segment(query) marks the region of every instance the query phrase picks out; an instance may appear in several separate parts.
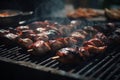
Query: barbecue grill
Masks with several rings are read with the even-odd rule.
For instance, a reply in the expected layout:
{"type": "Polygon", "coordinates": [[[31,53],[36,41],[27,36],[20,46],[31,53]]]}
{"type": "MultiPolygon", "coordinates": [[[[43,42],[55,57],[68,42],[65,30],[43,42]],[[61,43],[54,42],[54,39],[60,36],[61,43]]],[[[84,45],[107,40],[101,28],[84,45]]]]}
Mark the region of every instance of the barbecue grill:
{"type": "MultiPolygon", "coordinates": [[[[118,45],[113,45],[108,48],[104,53],[97,56],[97,57],[95,56],[82,63],[78,65],[71,65],[63,64],[55,60],[54,60],[50,58],[54,55],[52,54],[51,54],[44,56],[40,57],[38,56],[34,56],[27,53],[25,49],[15,43],[8,40],[7,42],[4,38],[0,38],[1,42],[0,43],[0,59],[1,63],[5,70],[7,68],[13,71],[12,69],[17,70],[22,70],[21,73],[15,73],[13,76],[16,74],[17,74],[17,79],[23,79],[23,77],[26,77],[27,79],[31,79],[31,77],[34,79],[36,79],[36,76],[40,78],[48,79],[49,78],[57,80],[61,79],[66,80],[66,79],[73,80],[120,80],[120,49],[118,45]],[[3,66],[3,62],[5,65],[6,63],[10,65],[3,66]],[[10,43],[11,44],[6,44],[6,42],[10,43]],[[11,65],[12,65],[12,67],[8,67],[11,65]],[[48,76],[48,78],[45,77],[48,76]],[[26,76],[29,75],[31,76],[26,76]],[[17,69],[16,67],[17,65],[17,69]],[[23,70],[23,74],[22,72],[23,70]],[[18,68],[19,67],[21,68],[18,68]],[[24,73],[25,72],[27,73],[24,73]],[[34,73],[36,74],[33,74],[34,73]],[[43,76],[40,76],[41,75],[43,76]]],[[[102,25],[106,23],[107,22],[87,22],[87,24],[85,24],[86,22],[82,23],[85,25],[102,25]]],[[[120,24],[118,23],[117,23],[118,25],[120,24]]],[[[83,26],[82,24],[81,26],[83,26]]],[[[4,73],[3,74],[4,76],[4,73]]]]}

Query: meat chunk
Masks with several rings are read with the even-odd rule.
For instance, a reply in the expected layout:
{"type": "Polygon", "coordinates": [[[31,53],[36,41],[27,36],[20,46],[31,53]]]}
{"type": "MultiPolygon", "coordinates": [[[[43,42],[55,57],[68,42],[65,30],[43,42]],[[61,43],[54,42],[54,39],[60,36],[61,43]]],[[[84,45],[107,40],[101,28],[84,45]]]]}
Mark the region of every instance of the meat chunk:
{"type": "Polygon", "coordinates": [[[3,36],[11,32],[9,30],[1,29],[0,32],[0,36],[3,36]]]}
{"type": "Polygon", "coordinates": [[[72,64],[76,63],[80,61],[80,58],[78,58],[78,55],[76,51],[78,51],[74,48],[68,48],[70,47],[66,48],[63,48],[59,50],[56,54],[58,56],[60,56],[56,58],[57,57],[53,57],[53,59],[57,58],[56,59],[61,62],[67,64],[65,63],[69,64],[67,63],[71,64],[72,62],[72,64]]]}
{"type": "Polygon", "coordinates": [[[41,40],[37,41],[31,45],[30,49],[28,50],[29,52],[30,53],[34,55],[44,55],[48,53],[51,49],[48,43],[45,42],[41,40]]]}
{"type": "Polygon", "coordinates": [[[19,35],[11,33],[7,33],[9,34],[6,34],[3,36],[9,39],[14,41],[17,40],[18,36],[19,38],[19,35]]]}
{"type": "Polygon", "coordinates": [[[27,26],[19,26],[15,29],[18,31],[27,30],[29,30],[29,26],[25,25],[27,26]]]}
{"type": "Polygon", "coordinates": [[[21,43],[19,44],[27,48],[28,50],[30,47],[33,43],[34,42],[30,39],[28,38],[19,38],[18,43],[21,43]]]}
{"type": "Polygon", "coordinates": [[[66,46],[64,40],[64,38],[59,38],[55,40],[49,40],[48,42],[50,46],[52,51],[56,51],[66,46]]]}

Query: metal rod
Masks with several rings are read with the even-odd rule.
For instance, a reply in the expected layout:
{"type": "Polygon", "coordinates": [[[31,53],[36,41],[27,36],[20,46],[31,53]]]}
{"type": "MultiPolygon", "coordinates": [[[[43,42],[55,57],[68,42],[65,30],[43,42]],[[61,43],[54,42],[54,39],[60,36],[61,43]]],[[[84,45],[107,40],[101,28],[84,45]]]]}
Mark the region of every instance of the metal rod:
{"type": "MultiPolygon", "coordinates": [[[[93,76],[103,69],[107,66],[109,65],[107,64],[110,64],[113,60],[114,62],[116,58],[117,60],[117,56],[118,58],[120,54],[117,54],[117,55],[108,61],[103,65],[101,66],[103,67],[101,67],[90,76],[92,77],[93,76]]],[[[103,75],[103,73],[100,74],[103,75]]],[[[110,67],[111,67],[111,66],[110,65],[110,67]]],[[[109,68],[108,67],[108,69],[109,69],[109,68]]]]}
{"type": "Polygon", "coordinates": [[[118,68],[114,69],[115,70],[111,72],[105,79],[105,80],[109,80],[120,68],[119,66],[118,68]]]}

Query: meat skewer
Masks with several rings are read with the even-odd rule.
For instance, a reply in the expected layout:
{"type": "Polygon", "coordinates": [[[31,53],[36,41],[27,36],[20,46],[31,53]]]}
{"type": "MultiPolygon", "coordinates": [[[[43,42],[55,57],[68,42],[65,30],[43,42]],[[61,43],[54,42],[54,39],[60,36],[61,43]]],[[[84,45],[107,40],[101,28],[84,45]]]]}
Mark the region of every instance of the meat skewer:
{"type": "MultiPolygon", "coordinates": [[[[99,28],[100,27],[95,25],[94,27],[88,26],[86,26],[82,29],[80,29],[79,22],[72,22],[68,25],[61,25],[57,23],[53,23],[48,21],[44,21],[44,22],[39,21],[37,22],[36,22],[29,24],[25,26],[20,26],[15,29],[10,29],[7,31],[2,32],[0,33],[6,36],[4,37],[7,37],[13,40],[17,40],[19,44],[20,43],[29,50],[27,51],[35,55],[41,55],[46,54],[51,51],[55,52],[60,49],[62,48],[66,48],[62,50],[59,53],[62,51],[64,55],[64,51],[68,51],[67,53],[71,52],[75,54],[79,55],[80,58],[84,60],[85,59],[91,55],[91,53],[98,53],[102,52],[106,49],[106,45],[110,43],[109,42],[105,35],[107,35],[112,34],[108,31],[114,32],[116,28],[114,24],[109,24],[105,25],[105,29],[104,26],[99,28]],[[82,46],[78,44],[83,44],[83,46],[78,48],[71,48],[71,46],[75,45],[80,46],[82,46]],[[103,33],[98,33],[99,32],[99,31],[104,33],[108,33],[104,35],[103,33]],[[96,35],[95,35],[97,32],[98,34],[96,35]],[[64,38],[59,38],[62,37],[64,38]],[[93,39],[90,39],[91,38],[93,39]],[[70,48],[67,48],[68,47],[70,48]]],[[[59,56],[55,57],[53,58],[58,58],[59,56]]],[[[112,40],[113,39],[109,37],[109,39],[110,39],[112,40]]],[[[115,32],[118,33],[118,31],[115,32]]]]}
{"type": "Polygon", "coordinates": [[[21,31],[16,34],[19,34],[20,38],[18,39],[18,43],[22,43],[20,44],[27,48],[30,53],[33,54],[38,55],[42,55],[44,53],[45,55],[45,53],[50,51],[54,51],[54,52],[60,49],[65,47],[75,45],[79,43],[77,42],[81,42],[77,40],[81,39],[81,40],[85,38],[87,34],[86,32],[82,30],[81,30],[76,31],[80,34],[79,35],[74,32],[71,34],[71,36],[63,38],[54,39],[55,40],[50,40],[49,37],[53,36],[53,38],[54,38],[54,34],[58,33],[57,34],[57,36],[61,34],[58,32],[55,31],[57,30],[51,30],[48,32],[47,33],[51,32],[50,33],[50,36],[48,37],[49,34],[46,35],[46,32],[43,32],[43,34],[39,33],[41,34],[34,34],[36,33],[32,30],[28,29],[28,26],[20,26],[22,27],[17,27],[18,29],[16,30],[21,31]],[[42,48],[43,46],[46,47],[45,49],[42,48]],[[39,45],[40,46],[37,46],[37,42],[39,45]],[[42,51],[39,50],[43,49],[42,51]],[[50,48],[47,47],[49,46],[50,48]],[[78,36],[75,36],[76,35],[78,36]],[[83,36],[85,37],[82,37],[83,36]]]}
{"type": "Polygon", "coordinates": [[[44,42],[46,41],[40,40],[39,40],[34,43],[30,46],[30,49],[28,46],[28,51],[33,54],[36,55],[42,55],[47,53],[48,52],[53,51],[51,52],[56,52],[58,50],[67,46],[70,46],[70,44],[75,44],[76,43],[76,39],[75,42],[73,38],[73,40],[68,38],[59,38],[55,40],[51,40],[44,42]]]}
{"type": "MultiPolygon", "coordinates": [[[[84,60],[85,60],[91,56],[97,54],[98,53],[102,53],[106,50],[107,46],[108,45],[103,42],[98,38],[93,38],[83,43],[83,46],[82,46],[78,48],[74,48],[68,47],[60,49],[56,54],[56,56],[52,57],[52,59],[56,59],[61,62],[64,63],[78,63],[84,60]]],[[[105,37],[104,39],[106,39],[105,37]]]]}

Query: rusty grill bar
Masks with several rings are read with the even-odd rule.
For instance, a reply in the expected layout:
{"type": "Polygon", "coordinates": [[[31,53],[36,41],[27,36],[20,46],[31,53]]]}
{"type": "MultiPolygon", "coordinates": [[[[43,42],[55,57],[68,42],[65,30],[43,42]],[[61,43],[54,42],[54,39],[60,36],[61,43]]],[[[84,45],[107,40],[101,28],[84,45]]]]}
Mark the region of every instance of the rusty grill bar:
{"type": "Polygon", "coordinates": [[[31,56],[30,54],[26,54],[26,53],[21,47],[17,46],[8,46],[8,45],[6,46],[5,44],[1,43],[0,46],[0,60],[6,61],[7,59],[8,61],[12,60],[11,63],[13,63],[25,66],[30,67],[29,65],[33,65],[34,63],[34,68],[33,66],[32,68],[40,70],[42,70],[42,69],[38,67],[45,67],[45,69],[44,71],[48,70],[49,71],[50,69],[51,73],[59,73],[57,74],[61,75],[74,78],[75,79],[82,79],[84,80],[85,78],[89,79],[102,80],[120,80],[120,53],[119,46],[113,50],[111,51],[106,52],[104,56],[103,55],[99,55],[101,56],[95,58],[94,60],[85,62],[80,65],[76,65],[72,66],[63,64],[61,64],[57,61],[56,60],[52,60],[51,57],[53,55],[49,55],[42,58],[38,57],[31,56]],[[65,74],[67,75],[64,75],[65,74]]]}

